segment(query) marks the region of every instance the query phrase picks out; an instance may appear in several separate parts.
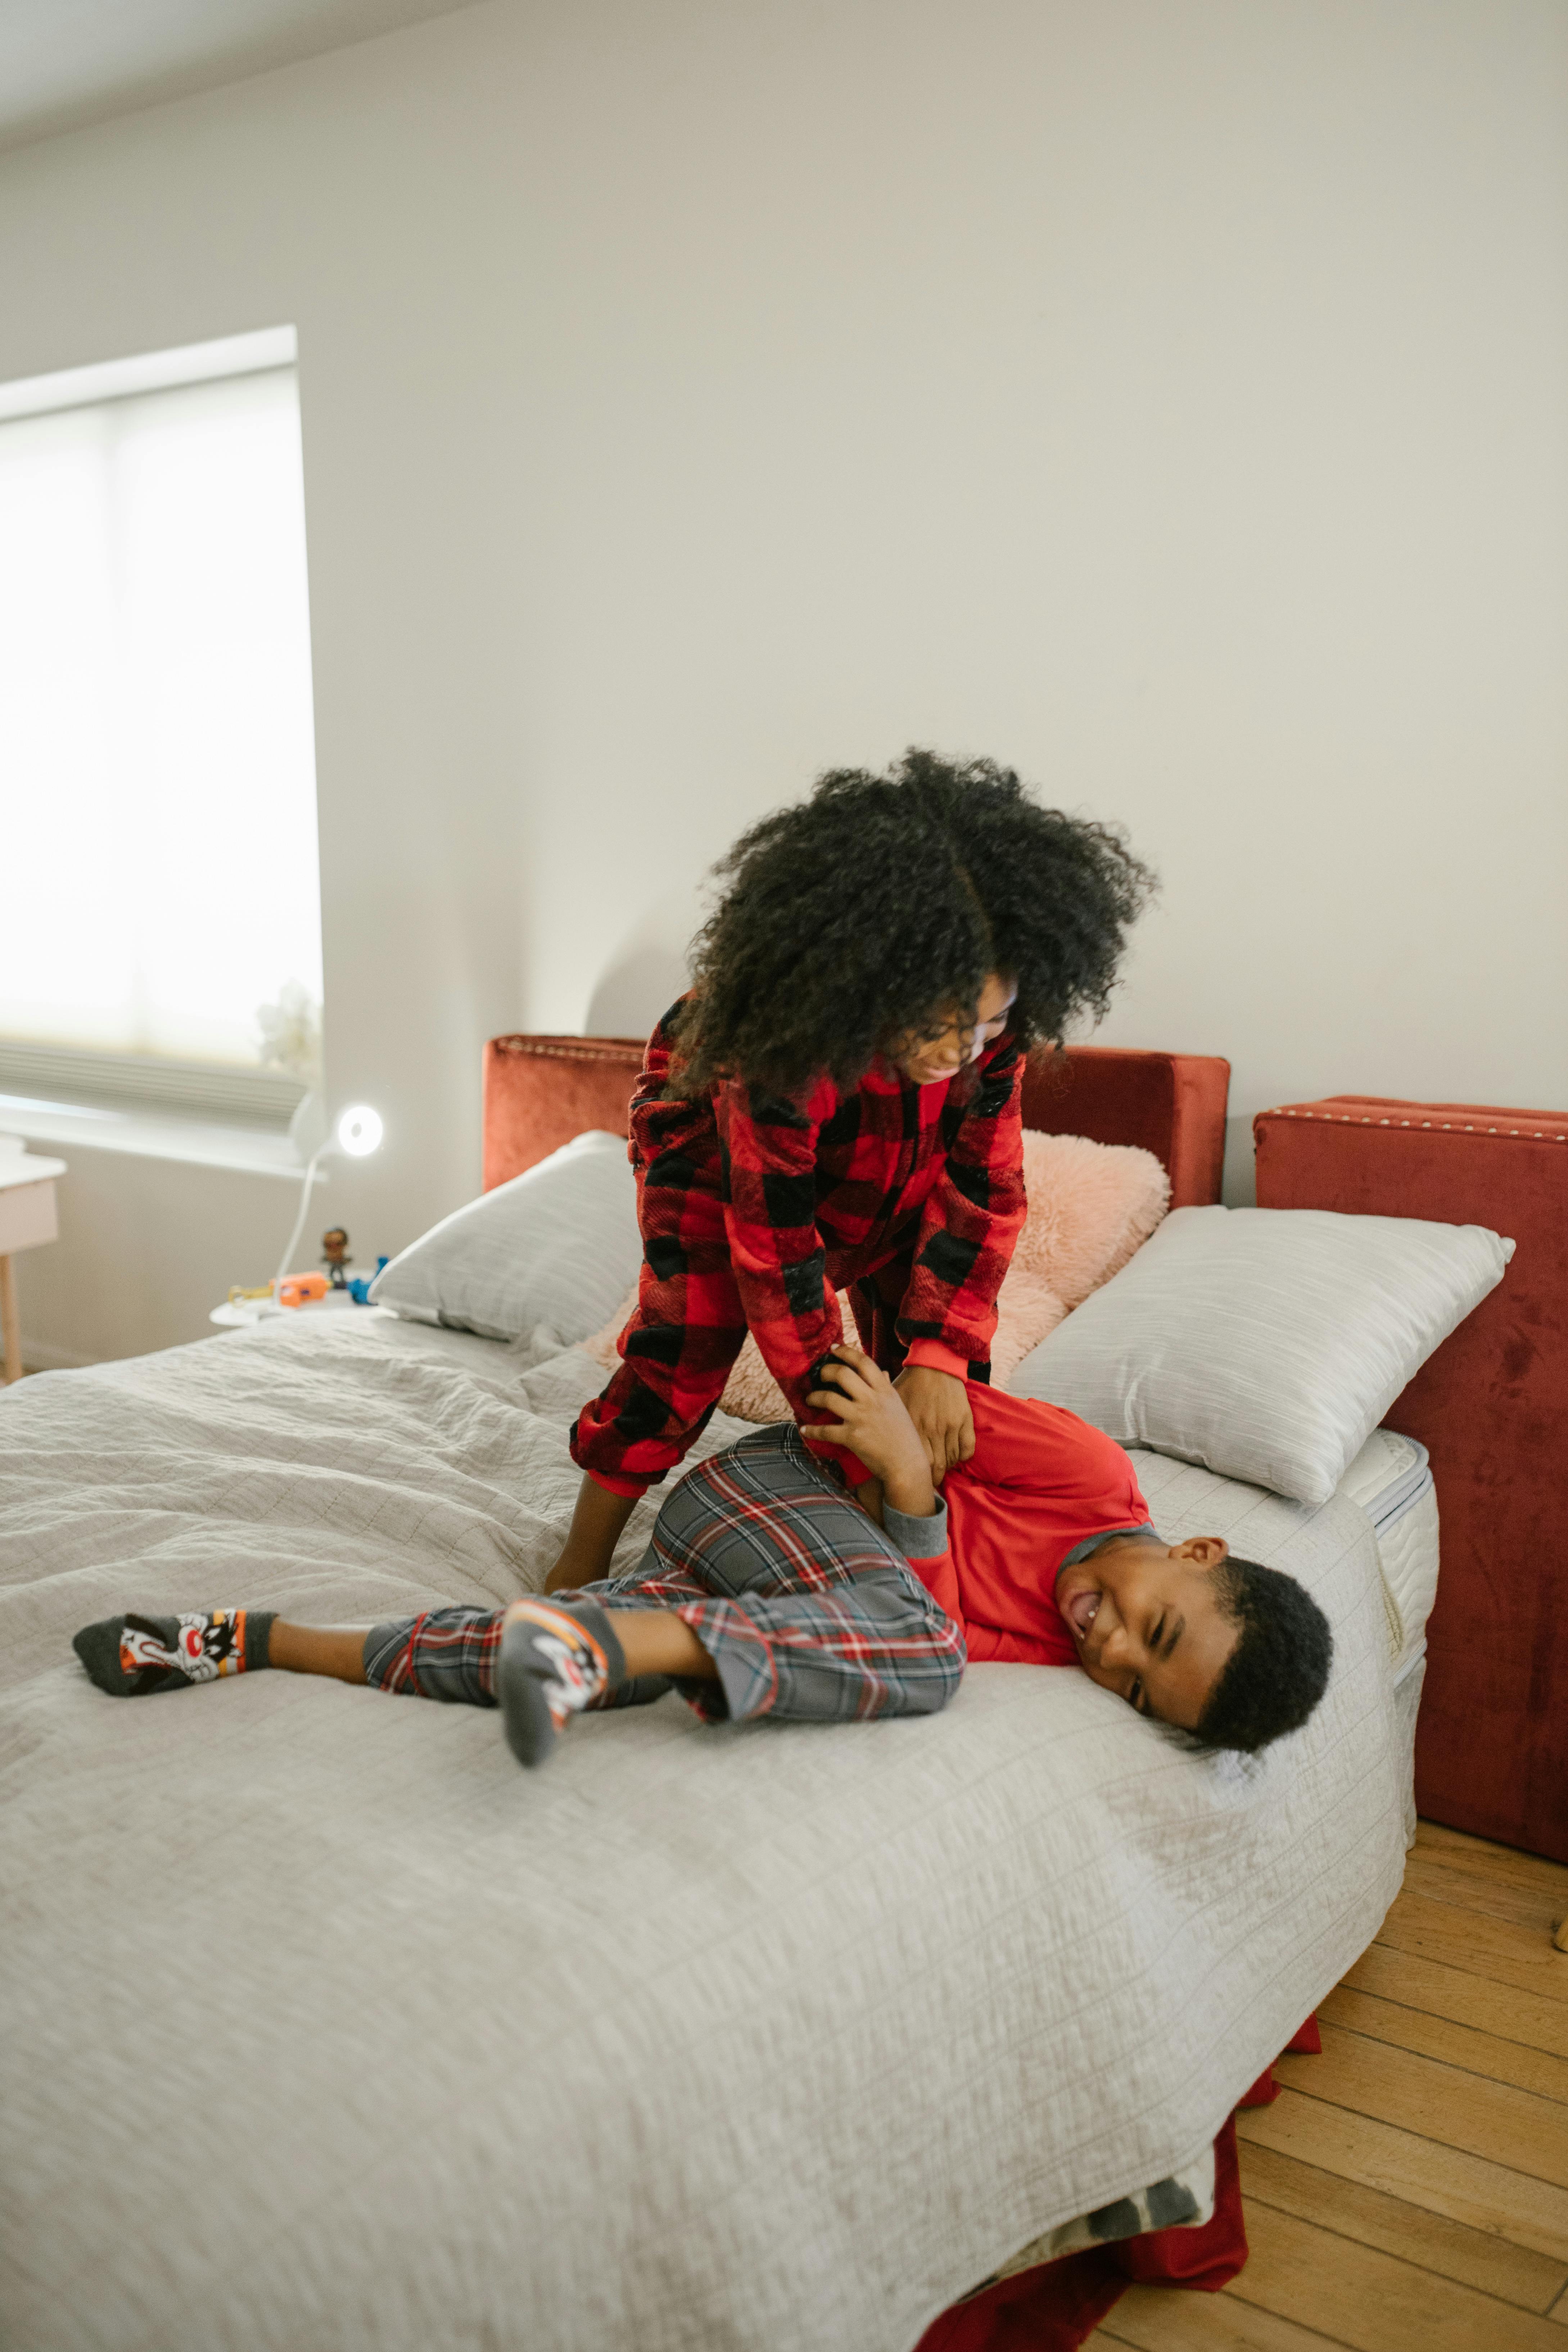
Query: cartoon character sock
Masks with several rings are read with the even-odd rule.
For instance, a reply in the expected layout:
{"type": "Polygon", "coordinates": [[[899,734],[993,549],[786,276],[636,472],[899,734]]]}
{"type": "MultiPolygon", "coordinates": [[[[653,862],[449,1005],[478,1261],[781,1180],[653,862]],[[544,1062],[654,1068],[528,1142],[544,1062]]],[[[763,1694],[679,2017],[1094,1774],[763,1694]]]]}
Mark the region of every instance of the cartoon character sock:
{"type": "Polygon", "coordinates": [[[527,1600],[509,1618],[501,1638],[495,1676],[496,1694],[502,1707],[508,1741],[520,1762],[531,1768],[544,1762],[569,1717],[613,1694],[626,1679],[625,1654],[605,1611],[586,1597],[567,1601],[552,1597],[527,1600]]]}
{"type": "Polygon", "coordinates": [[[115,1696],[141,1696],[266,1667],[270,1630],[278,1612],[252,1608],[163,1617],[127,1612],[85,1627],[73,1637],[73,1646],[91,1680],[100,1689],[115,1696]]]}

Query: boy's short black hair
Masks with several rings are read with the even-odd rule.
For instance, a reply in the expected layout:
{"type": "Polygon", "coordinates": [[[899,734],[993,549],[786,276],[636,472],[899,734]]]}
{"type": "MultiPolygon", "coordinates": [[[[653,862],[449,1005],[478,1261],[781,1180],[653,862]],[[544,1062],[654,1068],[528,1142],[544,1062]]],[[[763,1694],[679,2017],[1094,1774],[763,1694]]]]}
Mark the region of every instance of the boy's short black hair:
{"type": "Polygon", "coordinates": [[[1195,1733],[1204,1746],[1254,1754],[1306,1722],[1324,1694],[1332,1655],[1332,1634],[1322,1611],[1303,1586],[1286,1573],[1230,1555],[1213,1573],[1216,1601],[1223,1614],[1239,1625],[1240,1637],[1214,1690],[1195,1733]]]}

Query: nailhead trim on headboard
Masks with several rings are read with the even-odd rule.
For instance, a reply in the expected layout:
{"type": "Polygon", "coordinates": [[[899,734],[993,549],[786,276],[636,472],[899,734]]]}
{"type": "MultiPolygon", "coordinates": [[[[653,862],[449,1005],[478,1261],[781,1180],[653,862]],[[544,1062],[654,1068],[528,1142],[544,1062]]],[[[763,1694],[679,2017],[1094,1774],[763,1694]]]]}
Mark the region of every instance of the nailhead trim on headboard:
{"type": "Polygon", "coordinates": [[[1359,1124],[1406,1128],[1435,1129],[1439,1131],[1485,1134],[1568,1144],[1568,1134],[1540,1130],[1510,1129],[1506,1130],[1494,1127],[1479,1129],[1472,1123],[1398,1120],[1384,1118],[1373,1120],[1371,1117],[1325,1113],[1277,1107],[1258,1115],[1264,1117],[1283,1117],[1310,1120],[1319,1118],[1324,1123],[1359,1124]]]}
{"type": "Polygon", "coordinates": [[[489,1041],[496,1051],[519,1057],[558,1058],[570,1060],[622,1059],[628,1047],[640,1055],[646,1046],[644,1039],[588,1038],[550,1042],[521,1035],[504,1035],[489,1041]]]}

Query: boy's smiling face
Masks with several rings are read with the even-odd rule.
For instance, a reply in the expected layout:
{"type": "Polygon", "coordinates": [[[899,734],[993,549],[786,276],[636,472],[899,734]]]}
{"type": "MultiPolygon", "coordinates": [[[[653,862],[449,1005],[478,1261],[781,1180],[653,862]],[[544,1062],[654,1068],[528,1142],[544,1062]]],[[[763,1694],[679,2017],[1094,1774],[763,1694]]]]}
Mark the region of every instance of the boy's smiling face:
{"type": "Polygon", "coordinates": [[[1213,1574],[1229,1554],[1223,1538],[1197,1538],[1169,1548],[1150,1538],[1110,1538],[1087,1558],[1061,1570],[1055,1598],[1075,1640],[1080,1663],[1093,1680],[1125,1698],[1140,1711],[1186,1730],[1195,1730],[1239,1638],[1240,1627],[1218,1607],[1213,1574]]]}

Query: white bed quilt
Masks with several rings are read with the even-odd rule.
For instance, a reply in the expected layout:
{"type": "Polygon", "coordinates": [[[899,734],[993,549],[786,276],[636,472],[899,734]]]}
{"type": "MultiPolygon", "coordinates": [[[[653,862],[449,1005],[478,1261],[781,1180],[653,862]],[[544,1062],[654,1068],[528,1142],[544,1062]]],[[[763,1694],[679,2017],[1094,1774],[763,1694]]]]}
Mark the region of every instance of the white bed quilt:
{"type": "MultiPolygon", "coordinates": [[[[1335,1626],[1336,1670],[1315,1722],[1258,1762],[1197,1758],[1074,1671],[980,1665],[939,1718],[847,1727],[702,1727],[679,1702],[577,1723],[542,1774],[514,1766],[495,1716],[277,1674],[125,1705],[91,1689],[68,1648],[74,1628],[115,1608],[263,1602],[319,1620],[368,1621],[443,1601],[496,1604],[541,1580],[571,1509],[570,1418],[603,1376],[575,1350],[536,1365],[501,1345],[363,1315],[329,1331],[277,1327],[97,1370],[30,1379],[0,1403],[0,1713],[6,2098],[0,2337],[37,2352],[907,2352],[932,2316],[1047,2228],[1179,2170],[1375,1932],[1403,1869],[1403,1819],[1379,1576],[1367,1517],[1342,1496],[1315,1512],[1150,1454],[1138,1466],[1163,1535],[1215,1532],[1308,1582],[1335,1626]]],[[[643,1504],[624,1547],[637,1557],[655,1505],[643,1504]]]]}

